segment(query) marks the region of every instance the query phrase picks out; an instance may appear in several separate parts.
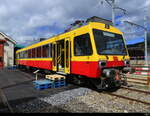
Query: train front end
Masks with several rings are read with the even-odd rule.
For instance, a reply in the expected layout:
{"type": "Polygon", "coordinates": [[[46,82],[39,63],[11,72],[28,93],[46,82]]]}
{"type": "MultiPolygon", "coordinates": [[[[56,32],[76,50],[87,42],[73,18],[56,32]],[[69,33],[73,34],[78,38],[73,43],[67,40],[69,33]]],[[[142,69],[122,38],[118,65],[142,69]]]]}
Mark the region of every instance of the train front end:
{"type": "Polygon", "coordinates": [[[100,28],[96,27],[92,29],[94,41],[95,41],[95,46],[97,53],[98,65],[99,75],[100,79],[96,79],[93,81],[97,88],[99,89],[103,89],[115,87],[119,87],[122,85],[127,85],[127,81],[126,74],[128,74],[132,70],[130,67],[130,59],[125,41],[125,40],[123,37],[123,33],[114,27],[109,25],[103,24],[103,25],[98,25],[101,26],[101,30],[100,28]],[[103,30],[102,27],[102,26],[103,26],[103,30]]]}

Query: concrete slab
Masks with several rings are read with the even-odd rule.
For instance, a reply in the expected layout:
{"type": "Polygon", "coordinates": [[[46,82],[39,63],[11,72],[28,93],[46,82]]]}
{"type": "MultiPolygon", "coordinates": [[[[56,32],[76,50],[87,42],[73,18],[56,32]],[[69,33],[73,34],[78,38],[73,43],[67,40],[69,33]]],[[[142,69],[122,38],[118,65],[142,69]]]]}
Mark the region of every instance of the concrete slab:
{"type": "Polygon", "coordinates": [[[0,71],[0,88],[5,87],[7,88],[3,88],[3,92],[4,92],[7,98],[8,99],[11,106],[18,104],[20,104],[37,98],[42,97],[43,97],[59,93],[60,92],[73,89],[78,88],[78,86],[76,86],[69,84],[68,86],[59,88],[45,89],[47,90],[40,91],[34,88],[33,82],[34,81],[32,80],[36,78],[34,76],[28,73],[22,72],[18,70],[13,71],[3,70],[5,71],[0,71]],[[12,84],[17,84],[12,86],[11,86],[12,84]]]}

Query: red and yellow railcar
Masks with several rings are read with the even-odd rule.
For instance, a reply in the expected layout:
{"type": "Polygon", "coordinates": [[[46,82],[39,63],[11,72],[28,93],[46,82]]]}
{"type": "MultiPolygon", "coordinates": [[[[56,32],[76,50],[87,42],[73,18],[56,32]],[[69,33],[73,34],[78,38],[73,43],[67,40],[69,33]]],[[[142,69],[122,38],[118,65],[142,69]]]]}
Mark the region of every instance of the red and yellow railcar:
{"type": "Polygon", "coordinates": [[[99,89],[107,87],[113,83],[121,83],[124,73],[129,71],[130,60],[124,38],[123,39],[123,34],[120,30],[116,28],[111,25],[99,22],[90,22],[85,25],[65,33],[61,34],[40,42],[19,50],[16,52],[17,56],[17,64],[20,66],[36,67],[34,68],[44,69],[56,72],[60,72],[69,75],[75,75],[79,78],[83,80],[88,77],[99,89]]]}

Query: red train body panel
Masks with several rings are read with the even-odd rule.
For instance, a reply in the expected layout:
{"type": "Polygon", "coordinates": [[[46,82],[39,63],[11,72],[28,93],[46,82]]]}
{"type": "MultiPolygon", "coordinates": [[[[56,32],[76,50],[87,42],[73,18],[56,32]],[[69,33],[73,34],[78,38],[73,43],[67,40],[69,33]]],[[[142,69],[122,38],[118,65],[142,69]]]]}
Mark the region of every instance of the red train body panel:
{"type": "MultiPolygon", "coordinates": [[[[101,70],[99,66],[99,62],[89,61],[73,61],[69,64],[71,64],[70,69],[71,67],[71,74],[81,75],[86,76],[89,78],[99,78],[101,75],[101,70]]],[[[18,62],[20,63],[18,64],[32,67],[34,67],[42,69],[52,70],[52,61],[43,61],[37,60],[33,61],[35,60],[30,61],[26,60],[22,60],[18,62]]],[[[124,67],[125,65],[123,61],[107,61],[107,68],[118,67],[124,67]]]]}

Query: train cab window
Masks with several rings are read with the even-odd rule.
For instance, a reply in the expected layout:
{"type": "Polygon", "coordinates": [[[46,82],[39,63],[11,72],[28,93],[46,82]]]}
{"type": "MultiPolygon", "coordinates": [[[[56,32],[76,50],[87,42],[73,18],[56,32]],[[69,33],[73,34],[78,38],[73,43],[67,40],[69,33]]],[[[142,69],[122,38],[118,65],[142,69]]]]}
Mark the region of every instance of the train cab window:
{"type": "Polygon", "coordinates": [[[89,34],[85,34],[80,36],[75,37],[74,42],[74,55],[77,56],[87,56],[92,55],[92,47],[90,39],[90,35],[89,34]]]}
{"type": "Polygon", "coordinates": [[[124,37],[120,34],[109,32],[104,31],[95,29],[93,29],[93,32],[96,46],[97,50],[97,53],[100,55],[127,55],[127,54],[124,41],[123,38],[124,37]]]}
{"type": "Polygon", "coordinates": [[[48,58],[49,56],[49,45],[44,45],[42,48],[42,54],[43,52],[42,57],[44,58],[48,58]]]}

